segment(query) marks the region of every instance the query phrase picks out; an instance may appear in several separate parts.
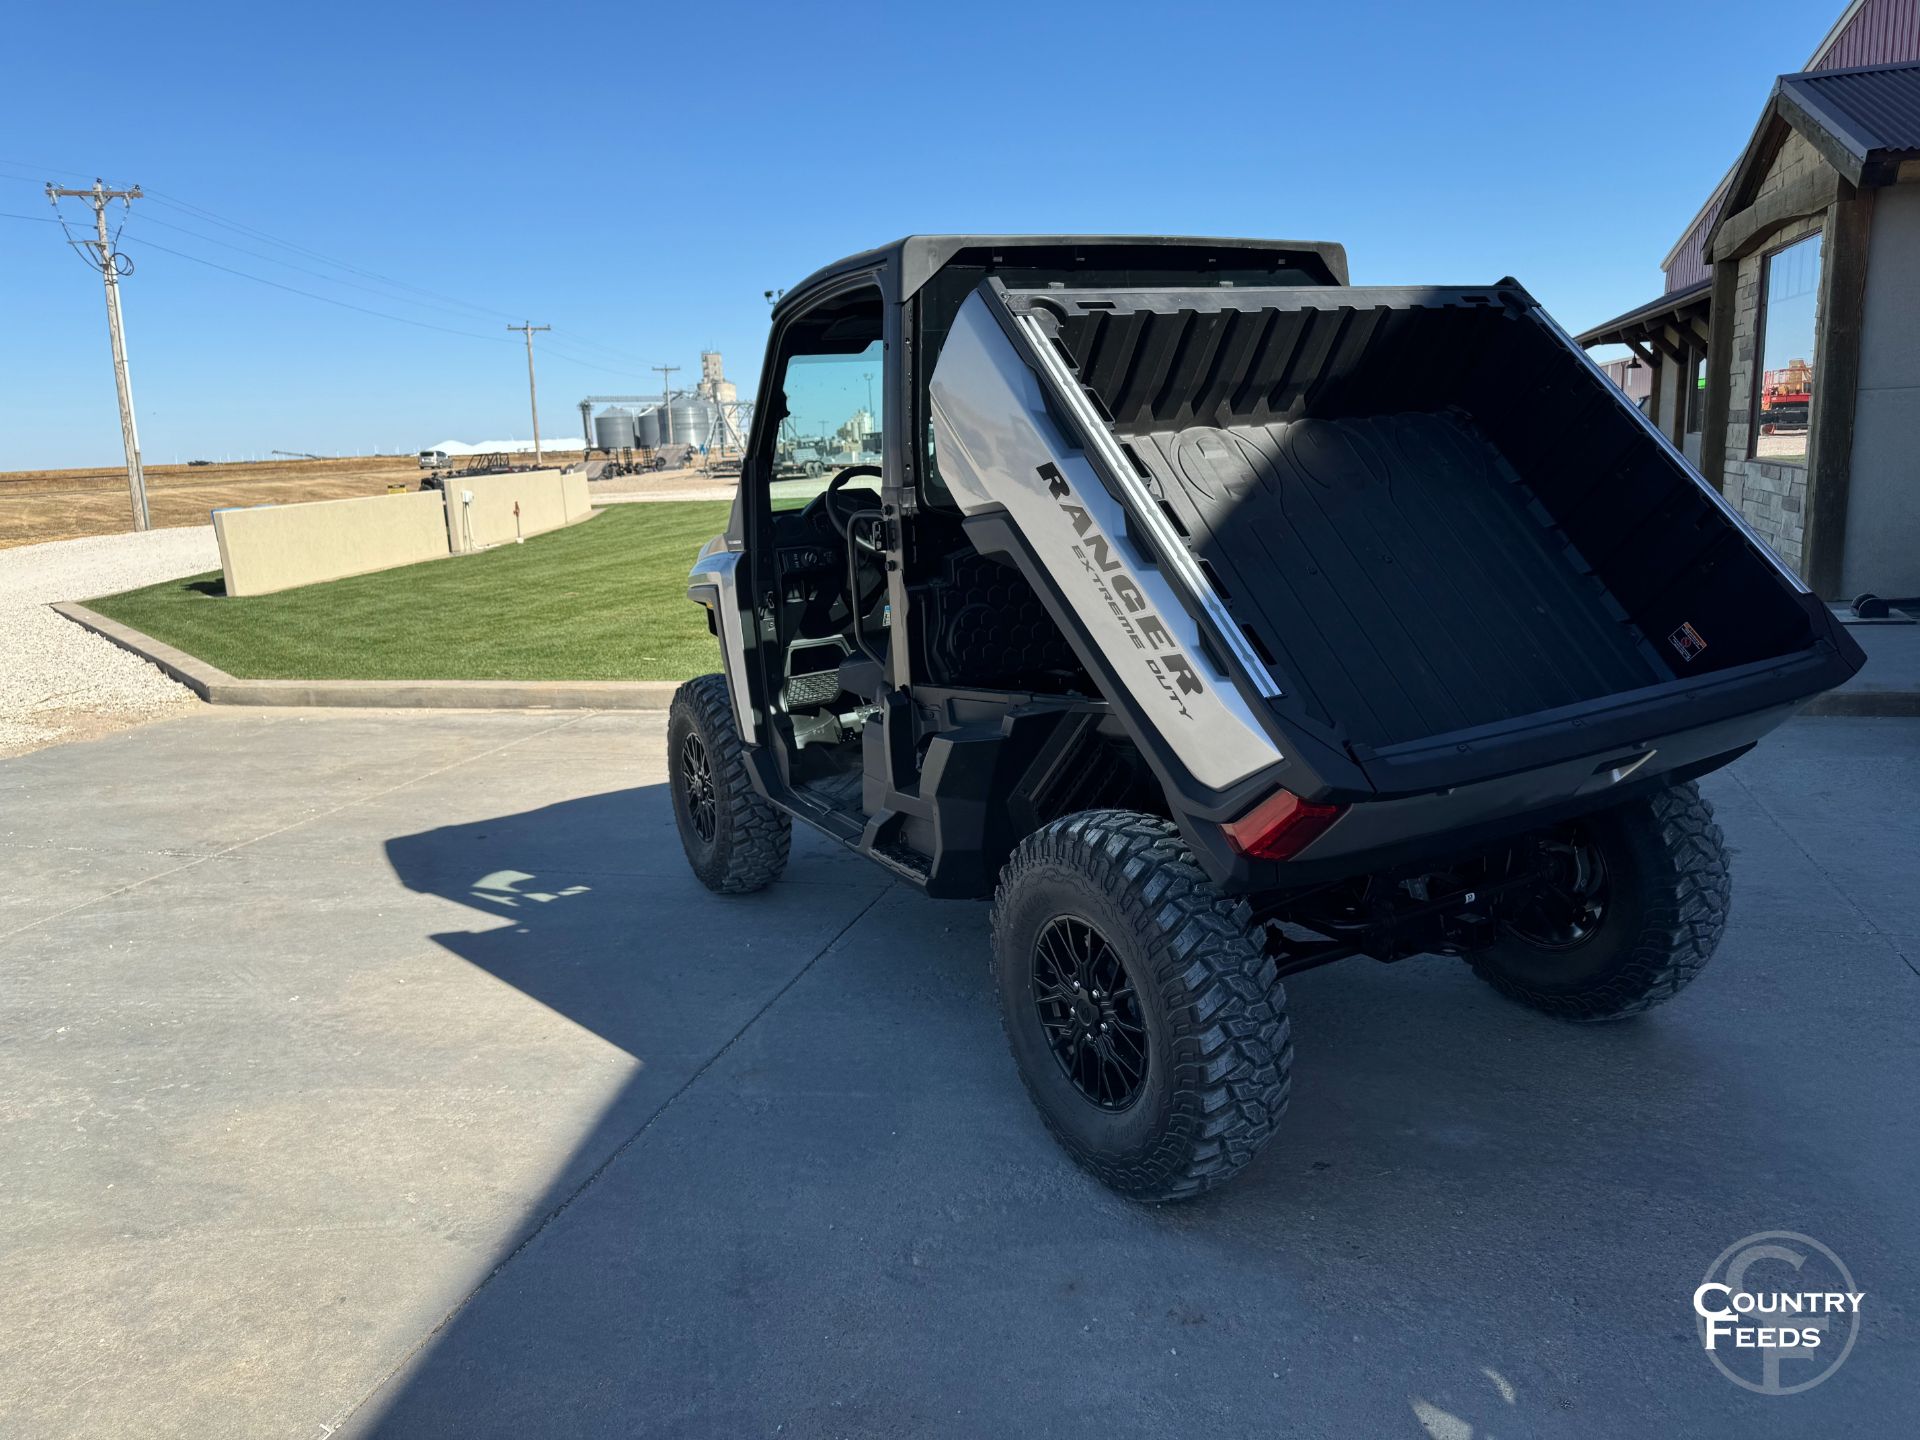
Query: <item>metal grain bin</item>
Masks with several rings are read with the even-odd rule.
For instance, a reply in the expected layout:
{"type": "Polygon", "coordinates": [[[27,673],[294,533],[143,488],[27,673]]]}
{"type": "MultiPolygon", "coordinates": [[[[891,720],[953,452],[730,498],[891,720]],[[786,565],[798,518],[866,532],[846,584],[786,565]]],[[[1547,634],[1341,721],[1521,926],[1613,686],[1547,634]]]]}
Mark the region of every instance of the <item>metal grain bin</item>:
{"type": "Polygon", "coordinates": [[[709,444],[713,437],[716,408],[713,403],[695,395],[674,396],[668,408],[667,427],[663,434],[663,443],[681,444],[699,447],[709,444]]]}
{"type": "Polygon", "coordinates": [[[595,447],[604,450],[628,449],[635,445],[635,421],[632,412],[615,406],[602,412],[594,418],[595,447]]]}

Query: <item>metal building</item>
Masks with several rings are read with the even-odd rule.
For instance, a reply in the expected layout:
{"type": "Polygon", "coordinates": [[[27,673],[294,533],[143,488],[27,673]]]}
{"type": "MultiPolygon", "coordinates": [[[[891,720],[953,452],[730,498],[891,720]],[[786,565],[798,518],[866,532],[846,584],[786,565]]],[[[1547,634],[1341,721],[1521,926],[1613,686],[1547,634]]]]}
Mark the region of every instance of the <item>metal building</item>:
{"type": "Polygon", "coordinates": [[[1920,42],[1920,0],[1852,0],[1802,71],[1777,78],[1744,152],[1665,258],[1665,294],[1580,334],[1578,344],[1628,347],[1651,377],[1648,417],[1820,596],[1920,595],[1920,343],[1920,42]]]}

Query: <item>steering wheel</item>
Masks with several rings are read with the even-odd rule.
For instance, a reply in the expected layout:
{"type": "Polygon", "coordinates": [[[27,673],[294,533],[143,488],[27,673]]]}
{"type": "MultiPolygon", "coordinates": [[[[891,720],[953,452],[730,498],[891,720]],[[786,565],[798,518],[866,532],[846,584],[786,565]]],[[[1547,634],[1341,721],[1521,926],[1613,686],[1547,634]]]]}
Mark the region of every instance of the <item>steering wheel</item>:
{"type": "MultiPolygon", "coordinates": [[[[836,533],[844,536],[853,520],[872,507],[842,509],[843,499],[841,492],[850,480],[866,476],[882,477],[882,469],[876,465],[862,464],[847,467],[838,472],[830,482],[821,498],[828,517],[832,522],[836,533]]],[[[855,543],[870,551],[877,549],[870,539],[856,536],[855,543]]]]}

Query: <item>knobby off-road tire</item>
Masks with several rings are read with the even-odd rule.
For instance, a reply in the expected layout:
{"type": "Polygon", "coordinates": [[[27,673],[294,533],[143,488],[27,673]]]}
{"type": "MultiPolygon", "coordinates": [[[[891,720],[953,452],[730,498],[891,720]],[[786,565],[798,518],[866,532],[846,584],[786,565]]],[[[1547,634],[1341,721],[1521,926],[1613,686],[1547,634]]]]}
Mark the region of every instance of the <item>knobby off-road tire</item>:
{"type": "Polygon", "coordinates": [[[1026,1087],[1049,1130],[1076,1161],[1122,1195],[1147,1202],[1191,1198],[1229,1179],[1250,1161],[1275,1130],[1289,1100],[1292,1048],[1283,988],[1249,925],[1246,908],[1213,887],[1170,821],[1111,809],[1066,816],[1023,840],[1001,872],[992,911],[993,973],[1003,1024],[1026,1087]],[[1083,1012],[1086,1032],[1139,1073],[1131,1084],[1109,1083],[1119,1066],[1102,1068],[1097,1051],[1078,1050],[1079,1070],[1066,1057],[1072,1030],[1083,1012]],[[1072,991],[1062,966],[1042,954],[1083,956],[1090,949],[1101,958],[1079,968],[1082,990],[1072,991]],[[1119,1043],[1136,1030],[1144,1040],[1144,1064],[1119,1043]],[[1132,993],[1120,992],[1112,977],[1123,973],[1132,993]],[[1098,1001],[1081,999],[1090,988],[1103,990],[1098,1001]]]}
{"type": "Polygon", "coordinates": [[[1710,805],[1689,782],[1584,818],[1576,831],[1598,854],[1605,868],[1604,908],[1590,935],[1569,945],[1546,947],[1509,928],[1500,940],[1467,956],[1475,973],[1502,993],[1548,1015],[1575,1021],[1613,1020],[1641,1013],[1674,997],[1702,971],[1724,933],[1731,895],[1730,860],[1710,805]]]}
{"type": "Polygon", "coordinates": [[[708,674],[681,685],[673,698],[668,725],[668,760],[673,809],[683,847],[694,873],[709,889],[722,894],[745,894],[765,888],[783,873],[790,849],[791,820],[754,790],[747,771],[725,677],[708,674]]]}

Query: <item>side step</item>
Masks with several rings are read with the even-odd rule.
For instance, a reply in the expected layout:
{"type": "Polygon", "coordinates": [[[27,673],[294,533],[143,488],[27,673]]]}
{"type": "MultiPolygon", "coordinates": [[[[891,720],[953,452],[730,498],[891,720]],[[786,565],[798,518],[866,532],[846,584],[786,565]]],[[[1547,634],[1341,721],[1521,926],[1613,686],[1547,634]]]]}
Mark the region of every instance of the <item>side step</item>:
{"type": "Polygon", "coordinates": [[[919,888],[924,889],[930,877],[930,863],[927,858],[901,845],[892,844],[872,849],[871,853],[872,858],[919,888]]]}

